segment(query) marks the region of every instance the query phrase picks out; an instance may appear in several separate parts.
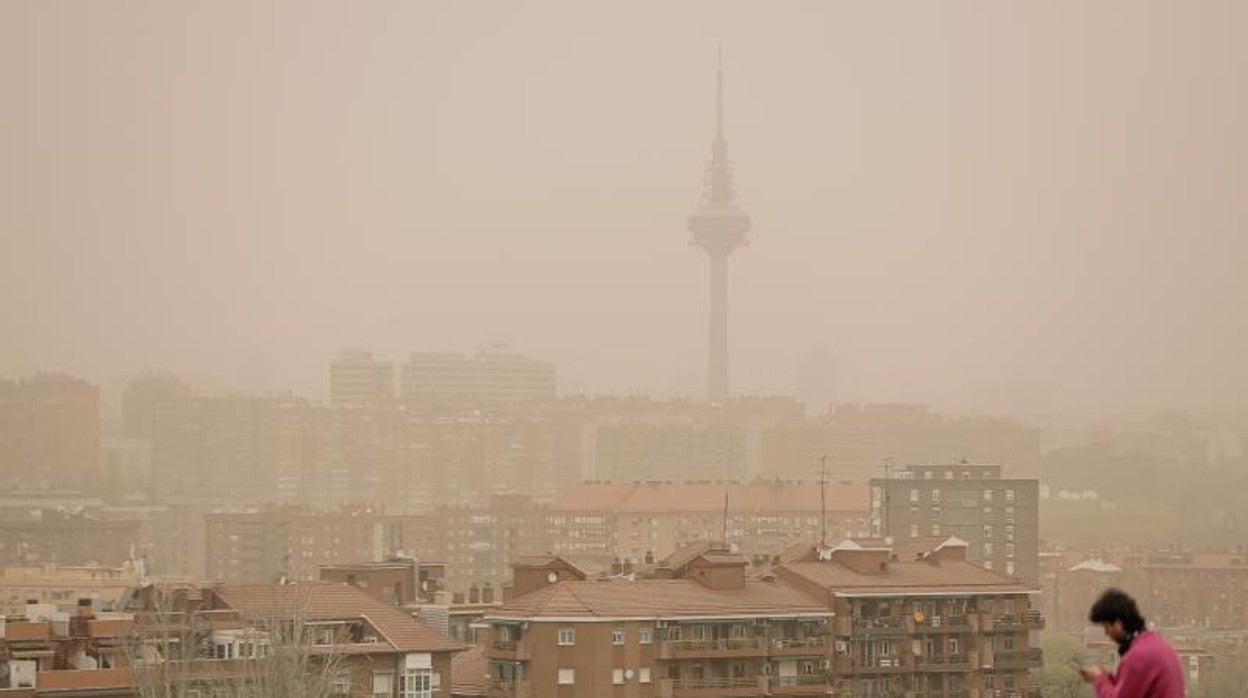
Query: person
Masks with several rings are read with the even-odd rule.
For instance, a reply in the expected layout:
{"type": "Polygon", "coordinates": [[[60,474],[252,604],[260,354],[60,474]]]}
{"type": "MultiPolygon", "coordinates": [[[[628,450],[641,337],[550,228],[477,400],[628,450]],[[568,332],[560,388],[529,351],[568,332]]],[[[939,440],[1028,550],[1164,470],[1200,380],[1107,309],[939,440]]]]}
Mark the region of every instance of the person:
{"type": "Polygon", "coordinates": [[[1093,684],[1098,698],[1181,698],[1185,696],[1184,672],[1176,651],[1160,634],[1148,629],[1134,599],[1123,591],[1111,588],[1105,591],[1090,609],[1089,619],[1092,623],[1101,625],[1106,635],[1117,644],[1120,658],[1116,671],[1110,672],[1099,666],[1080,667],[1080,672],[1085,680],[1093,684]]]}

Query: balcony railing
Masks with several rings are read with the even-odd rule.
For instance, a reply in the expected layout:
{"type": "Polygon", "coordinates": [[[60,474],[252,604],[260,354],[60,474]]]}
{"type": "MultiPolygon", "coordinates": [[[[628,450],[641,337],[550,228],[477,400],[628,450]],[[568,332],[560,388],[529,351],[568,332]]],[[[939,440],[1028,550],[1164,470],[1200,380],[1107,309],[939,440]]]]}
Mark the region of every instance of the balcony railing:
{"type": "Polygon", "coordinates": [[[806,637],[802,638],[773,638],[771,645],[771,654],[776,655],[816,655],[825,653],[827,645],[826,639],[822,637],[806,637]]]}
{"type": "Polygon", "coordinates": [[[923,671],[968,671],[973,668],[971,658],[965,654],[960,653],[945,655],[922,655],[915,657],[915,663],[918,670],[923,671]]]}
{"type": "Polygon", "coordinates": [[[993,666],[997,669],[1027,669],[1041,667],[1043,662],[1042,651],[1039,647],[1019,650],[998,650],[993,653],[993,666]]]}
{"type": "Polygon", "coordinates": [[[686,657],[725,657],[765,655],[766,651],[765,641],[761,638],[722,638],[709,640],[669,640],[658,643],[658,658],[663,659],[686,657]]]}

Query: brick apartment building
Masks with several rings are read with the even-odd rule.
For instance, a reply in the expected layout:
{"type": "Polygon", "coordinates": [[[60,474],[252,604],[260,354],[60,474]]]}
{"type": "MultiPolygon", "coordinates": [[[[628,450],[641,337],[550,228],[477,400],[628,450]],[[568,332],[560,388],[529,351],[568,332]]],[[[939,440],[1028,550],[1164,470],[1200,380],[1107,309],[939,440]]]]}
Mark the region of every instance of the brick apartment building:
{"type": "Polygon", "coordinates": [[[588,569],[606,569],[614,560],[641,563],[661,552],[708,540],[726,540],[731,549],[749,557],[770,557],[796,543],[819,541],[825,525],[830,538],[865,534],[870,500],[867,486],[826,483],[823,502],[818,482],[786,482],[757,480],[748,483],[704,482],[583,483],[575,487],[553,505],[548,516],[550,527],[549,550],[588,569]],[[820,515],[826,506],[826,517],[820,515]]]}
{"type": "Polygon", "coordinates": [[[128,560],[134,547],[139,540],[141,523],[137,518],[111,516],[98,509],[79,511],[62,511],[50,509],[39,509],[0,517],[0,565],[23,565],[36,564],[120,566],[128,560]]]}
{"type": "Polygon", "coordinates": [[[272,506],[244,512],[206,514],[205,518],[206,532],[206,571],[208,579],[228,583],[273,582],[284,576],[289,580],[317,580],[321,566],[362,561],[381,561],[396,554],[409,551],[422,540],[427,522],[420,516],[385,515],[369,507],[357,507],[338,512],[319,512],[297,507],[272,506]]]}
{"type": "Polygon", "coordinates": [[[1042,583],[1042,600],[1056,627],[1065,630],[1078,630],[1087,627],[1086,613],[1101,591],[1110,586],[1121,587],[1136,597],[1146,618],[1160,627],[1170,629],[1197,628],[1212,630],[1235,630],[1248,628],[1248,555],[1238,551],[1120,551],[1099,552],[1073,551],[1046,554],[1047,568],[1042,583]]]}
{"type": "Polygon", "coordinates": [[[1036,694],[1026,676],[1041,660],[1030,636],[1044,623],[1028,602],[1033,590],[1016,580],[966,562],[966,543],[950,537],[915,559],[904,559],[876,542],[846,540],[834,547],[794,546],[763,574],[751,574],[746,558],[709,546],[675,564],[657,564],[640,579],[635,575],[592,580],[574,566],[556,557],[527,559],[517,563],[514,586],[503,606],[485,615],[489,635],[486,650],[489,696],[515,698],[754,696],[844,695],[848,696],[921,695],[1019,698],[1036,694]]]}
{"type": "Polygon", "coordinates": [[[1039,582],[1039,485],[1036,479],[1008,479],[1002,477],[1001,466],[961,463],[949,465],[908,465],[893,477],[871,479],[871,513],[873,533],[897,540],[927,536],[955,536],[969,543],[969,560],[1034,585],[1039,582]]]}

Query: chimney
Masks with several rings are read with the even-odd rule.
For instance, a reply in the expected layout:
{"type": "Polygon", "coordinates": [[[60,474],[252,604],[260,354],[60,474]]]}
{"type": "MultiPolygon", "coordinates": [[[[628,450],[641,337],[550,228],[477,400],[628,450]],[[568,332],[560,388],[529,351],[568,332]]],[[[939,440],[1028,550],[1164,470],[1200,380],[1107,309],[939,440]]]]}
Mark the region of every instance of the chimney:
{"type": "Polygon", "coordinates": [[[655,558],[653,552],[648,549],[645,554],[644,561],[647,564],[651,564],[655,563],[655,558]]]}
{"type": "Polygon", "coordinates": [[[95,617],[93,611],[93,601],[89,598],[79,598],[77,603],[78,609],[78,616],[87,619],[92,619],[95,617]]]}
{"type": "Polygon", "coordinates": [[[476,604],[480,602],[480,590],[475,582],[470,585],[468,593],[468,603],[472,604],[476,604]]]}
{"type": "Polygon", "coordinates": [[[622,574],[627,575],[632,573],[634,569],[634,564],[631,558],[628,558],[624,560],[622,568],[622,574]]]}
{"type": "Polygon", "coordinates": [[[482,590],[481,597],[482,603],[489,604],[494,603],[495,597],[495,591],[491,582],[487,582],[482,590]]]}
{"type": "Polygon", "coordinates": [[[623,566],[619,559],[617,558],[612,561],[610,568],[610,574],[613,576],[617,576],[623,573],[623,566]]]}

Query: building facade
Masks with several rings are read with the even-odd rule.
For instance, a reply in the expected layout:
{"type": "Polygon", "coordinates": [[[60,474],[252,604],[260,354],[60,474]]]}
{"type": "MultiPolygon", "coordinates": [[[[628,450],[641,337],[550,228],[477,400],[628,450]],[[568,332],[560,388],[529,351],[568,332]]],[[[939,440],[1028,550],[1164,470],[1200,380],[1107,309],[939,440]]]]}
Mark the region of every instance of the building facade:
{"type": "Polygon", "coordinates": [[[871,519],[875,535],[900,539],[913,539],[925,536],[955,536],[968,542],[970,561],[1036,585],[1039,581],[1039,480],[1002,478],[1001,466],[960,463],[952,465],[908,465],[893,477],[871,479],[871,519]]]}

